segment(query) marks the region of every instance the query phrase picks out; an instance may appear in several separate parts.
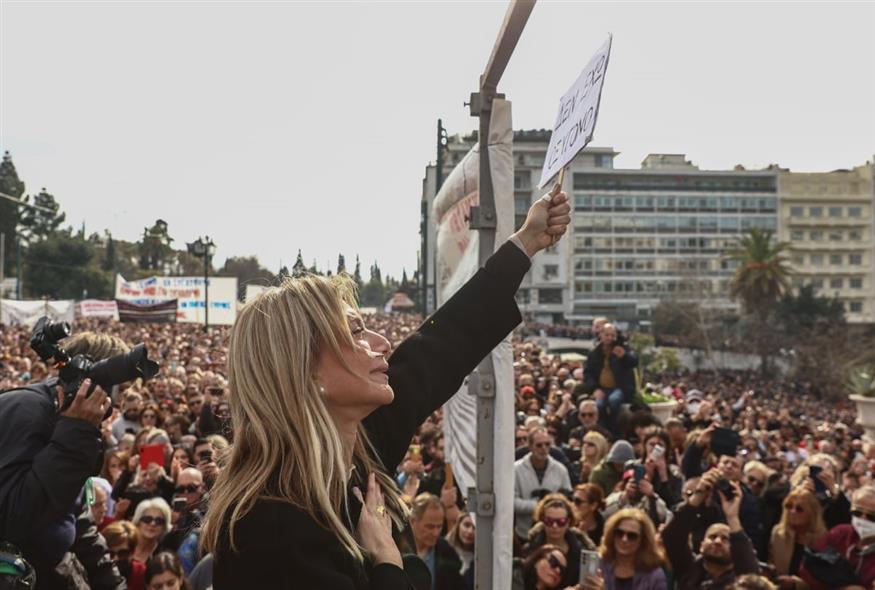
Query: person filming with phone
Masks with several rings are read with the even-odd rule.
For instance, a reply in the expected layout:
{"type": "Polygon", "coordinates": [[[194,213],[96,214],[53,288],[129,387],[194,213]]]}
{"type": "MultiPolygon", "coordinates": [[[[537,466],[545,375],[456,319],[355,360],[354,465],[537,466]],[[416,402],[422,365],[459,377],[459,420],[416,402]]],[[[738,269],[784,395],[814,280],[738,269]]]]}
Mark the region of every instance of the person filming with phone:
{"type": "Polygon", "coordinates": [[[712,590],[722,590],[731,587],[737,577],[750,573],[759,573],[759,565],[751,541],[744,531],[739,516],[742,499],[741,484],[736,481],[730,483],[726,491],[718,490],[718,483],[725,478],[719,469],[711,469],[701,477],[688,501],[679,508],[674,517],[666,526],[662,533],[663,545],[670,561],[677,590],[696,590],[707,587],[712,590]],[[697,556],[690,547],[689,538],[699,516],[699,512],[713,496],[718,498],[727,522],[711,524],[706,531],[697,556]]]}

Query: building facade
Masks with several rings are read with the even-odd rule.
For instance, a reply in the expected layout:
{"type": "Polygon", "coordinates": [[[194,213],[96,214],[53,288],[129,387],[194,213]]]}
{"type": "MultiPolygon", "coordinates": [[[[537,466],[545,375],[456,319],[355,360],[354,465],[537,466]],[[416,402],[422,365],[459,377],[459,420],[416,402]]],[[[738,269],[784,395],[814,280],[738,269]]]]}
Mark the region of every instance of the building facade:
{"type": "Polygon", "coordinates": [[[873,186],[873,166],[868,164],[853,169],[822,173],[803,173],[783,171],[779,174],[780,222],[780,237],[791,244],[790,262],[795,274],[793,279],[794,286],[813,285],[819,294],[837,298],[843,303],[848,323],[875,323],[875,257],[873,235],[875,186],[873,186]]]}
{"type": "MultiPolygon", "coordinates": [[[[721,256],[740,236],[754,228],[776,231],[778,238],[792,243],[791,266],[795,270],[794,285],[813,284],[821,294],[837,296],[844,304],[849,322],[875,322],[875,200],[874,164],[832,173],[795,173],[772,166],[763,170],[701,170],[682,154],[648,154],[639,169],[616,169],[613,162],[618,153],[611,148],[588,147],[575,158],[565,176],[565,191],[573,202],[572,226],[566,238],[537,256],[517,295],[520,308],[527,320],[546,323],[587,323],[597,316],[609,316],[622,324],[647,329],[655,308],[664,301],[695,302],[718,311],[735,312],[739,306],[729,298],[729,284],[735,270],[733,263],[721,256]]],[[[514,135],[514,195],[516,227],[520,227],[532,202],[549,189],[537,189],[550,134],[549,130],[517,131],[514,135]]],[[[477,138],[454,136],[448,142],[444,178],[472,147],[477,138]]],[[[428,167],[423,187],[423,202],[434,200],[434,167],[428,167]]],[[[432,262],[435,253],[426,252],[432,262]]]]}

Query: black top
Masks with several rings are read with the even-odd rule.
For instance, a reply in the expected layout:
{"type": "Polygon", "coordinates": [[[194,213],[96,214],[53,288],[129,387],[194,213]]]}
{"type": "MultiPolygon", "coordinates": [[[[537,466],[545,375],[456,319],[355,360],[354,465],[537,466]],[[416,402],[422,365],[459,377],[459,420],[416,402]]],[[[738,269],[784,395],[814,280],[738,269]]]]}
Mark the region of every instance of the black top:
{"type": "MultiPolygon", "coordinates": [[[[405,455],[414,432],[423,421],[455,393],[472,370],[522,320],[513,296],[530,265],[528,257],[514,244],[506,243],[489,259],[484,267],[394,351],[389,360],[389,382],[395,393],[394,402],[378,409],[363,421],[380,461],[391,475],[405,455]]],[[[335,536],[315,523],[308,514],[289,504],[261,499],[235,527],[235,539],[240,552],[233,553],[224,534],[215,557],[214,588],[220,590],[231,588],[366,590],[408,590],[411,586],[402,570],[392,564],[360,565],[343,547],[335,536]]],[[[357,522],[361,506],[350,494],[350,522],[357,522]]]]}

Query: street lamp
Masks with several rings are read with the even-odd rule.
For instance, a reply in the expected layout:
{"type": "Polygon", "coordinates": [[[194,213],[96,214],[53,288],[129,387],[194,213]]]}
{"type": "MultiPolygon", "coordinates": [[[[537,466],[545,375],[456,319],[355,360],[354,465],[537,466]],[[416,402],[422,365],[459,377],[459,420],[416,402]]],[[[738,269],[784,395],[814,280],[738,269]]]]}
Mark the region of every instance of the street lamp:
{"type": "Polygon", "coordinates": [[[209,269],[212,257],[215,253],[216,247],[207,235],[205,238],[198,238],[195,242],[187,244],[188,253],[194,256],[204,259],[204,291],[205,315],[204,332],[208,331],[209,324],[208,313],[209,308],[208,285],[209,269]]]}

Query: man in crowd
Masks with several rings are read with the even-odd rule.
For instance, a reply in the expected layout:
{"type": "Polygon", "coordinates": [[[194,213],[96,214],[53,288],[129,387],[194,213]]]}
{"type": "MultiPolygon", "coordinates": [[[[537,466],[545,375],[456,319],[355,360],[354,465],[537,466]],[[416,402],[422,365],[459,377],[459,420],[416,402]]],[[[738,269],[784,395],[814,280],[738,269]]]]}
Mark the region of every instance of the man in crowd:
{"type": "Polygon", "coordinates": [[[738,482],[731,484],[731,497],[717,490],[726,522],[713,524],[707,530],[698,556],[694,555],[688,541],[697,519],[698,511],[715,491],[717,483],[723,476],[721,472],[715,469],[702,476],[687,503],[681,506],[662,532],[663,544],[671,563],[678,590],[698,590],[706,587],[712,590],[729,589],[739,575],[759,572],[757,558],[750,540],[743,530],[739,516],[741,501],[741,491],[738,482]]]}
{"type": "Polygon", "coordinates": [[[584,373],[584,384],[586,389],[592,392],[603,421],[610,427],[615,424],[622,405],[633,401],[636,388],[634,370],[638,363],[635,353],[627,346],[617,342],[617,332],[613,324],[605,324],[600,331],[599,345],[592,350],[587,358],[584,373]]]}
{"type": "Polygon", "coordinates": [[[515,531],[521,538],[525,539],[532,524],[532,515],[539,500],[549,493],[564,490],[572,490],[568,471],[561,463],[550,456],[549,451],[552,444],[552,438],[545,428],[534,428],[529,435],[529,453],[514,464],[515,485],[514,498],[515,531]]]}
{"type": "Polygon", "coordinates": [[[440,498],[433,494],[425,493],[419,495],[414,499],[410,515],[410,526],[415,552],[425,563],[431,573],[433,590],[464,590],[465,586],[461,574],[462,563],[455,551],[443,537],[441,533],[444,526],[445,512],[440,498]]]}
{"type": "Polygon", "coordinates": [[[134,434],[138,433],[142,427],[140,423],[140,416],[143,410],[144,403],[141,395],[136,392],[127,392],[124,396],[124,401],[122,407],[122,413],[112,425],[112,433],[116,440],[121,440],[126,431],[134,434]]]}
{"type": "MultiPolygon", "coordinates": [[[[570,437],[582,440],[583,436],[590,431],[595,431],[601,433],[609,442],[614,438],[608,430],[598,423],[599,415],[598,405],[594,400],[586,399],[580,402],[575,421],[577,426],[573,426],[570,431],[570,437]]],[[[571,427],[571,421],[570,417],[575,415],[570,412],[568,422],[571,427]]]]}
{"type": "MultiPolygon", "coordinates": [[[[43,382],[8,392],[0,397],[0,539],[18,547],[37,572],[41,590],[65,586],[81,568],[71,565],[55,570],[59,565],[79,561],[85,568],[92,588],[125,588],[124,580],[110,560],[104,557],[106,546],[91,518],[90,509],[80,503],[83,487],[99,459],[101,450],[101,425],[111,401],[103,390],[96,387],[89,393],[92,383],[87,379],[70,402],[55,378],[43,382]]],[[[119,338],[85,332],[67,340],[65,347],[70,355],[87,354],[97,361],[128,351],[127,346],[119,338]]]]}

